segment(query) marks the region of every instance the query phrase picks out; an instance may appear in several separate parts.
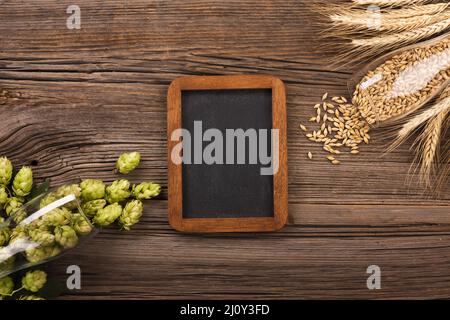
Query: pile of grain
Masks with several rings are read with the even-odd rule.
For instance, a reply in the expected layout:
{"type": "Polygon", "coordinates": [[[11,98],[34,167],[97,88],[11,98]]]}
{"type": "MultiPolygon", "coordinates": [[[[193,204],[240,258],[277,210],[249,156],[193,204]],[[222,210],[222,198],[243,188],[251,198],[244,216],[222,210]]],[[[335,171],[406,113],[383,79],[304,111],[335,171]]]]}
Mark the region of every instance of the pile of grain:
{"type": "MultiPolygon", "coordinates": [[[[369,125],[362,116],[360,111],[347,101],[346,97],[332,97],[330,100],[327,93],[322,96],[322,101],[314,106],[315,111],[315,115],[308,120],[314,128],[310,130],[306,125],[300,123],[300,128],[309,140],[323,145],[323,149],[330,154],[326,158],[334,165],[340,164],[339,155],[343,152],[342,148],[348,148],[347,151],[351,154],[359,154],[359,144],[364,143],[368,144],[370,139],[369,131],[370,129],[369,125]]],[[[313,160],[313,154],[309,151],[307,157],[313,160]]]]}

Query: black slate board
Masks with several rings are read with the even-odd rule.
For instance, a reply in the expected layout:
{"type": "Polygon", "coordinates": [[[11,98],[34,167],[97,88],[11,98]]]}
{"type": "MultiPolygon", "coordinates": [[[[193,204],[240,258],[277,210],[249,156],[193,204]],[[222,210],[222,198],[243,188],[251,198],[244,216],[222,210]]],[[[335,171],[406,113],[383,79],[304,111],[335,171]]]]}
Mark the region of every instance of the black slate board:
{"type": "MultiPolygon", "coordinates": [[[[183,203],[183,218],[220,218],[253,217],[274,217],[273,176],[260,174],[261,164],[248,164],[247,160],[245,164],[224,165],[188,164],[183,164],[182,169],[183,203]]],[[[272,127],[272,93],[271,89],[243,90],[216,90],[182,91],[182,126],[192,134],[192,142],[194,138],[194,121],[202,121],[203,132],[210,128],[216,128],[222,131],[225,137],[225,129],[266,129],[270,131],[272,127]]],[[[270,150],[270,139],[268,139],[268,150],[270,150]]],[[[210,143],[203,142],[203,148],[210,143]]],[[[248,159],[248,147],[247,152],[246,159],[248,159]]]]}

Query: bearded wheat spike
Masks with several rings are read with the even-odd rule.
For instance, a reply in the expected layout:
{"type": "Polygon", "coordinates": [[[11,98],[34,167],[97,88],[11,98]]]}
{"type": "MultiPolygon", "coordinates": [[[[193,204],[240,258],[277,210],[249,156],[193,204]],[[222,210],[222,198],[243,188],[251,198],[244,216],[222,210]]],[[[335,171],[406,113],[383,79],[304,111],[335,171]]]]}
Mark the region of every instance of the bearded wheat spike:
{"type": "Polygon", "coordinates": [[[391,151],[397,147],[405,141],[418,128],[430,119],[436,116],[442,112],[450,112],[450,85],[448,85],[442,92],[436,102],[436,104],[421,113],[414,116],[405,123],[403,124],[401,128],[398,132],[394,141],[387,151],[391,151]]]}
{"type": "Polygon", "coordinates": [[[375,37],[368,39],[358,39],[352,40],[352,45],[356,47],[360,47],[361,49],[374,48],[372,49],[387,48],[391,48],[395,46],[416,42],[432,36],[446,30],[450,27],[450,19],[446,19],[442,21],[428,26],[413,30],[403,32],[396,34],[375,37]]]}
{"type": "Polygon", "coordinates": [[[416,160],[419,164],[421,182],[427,187],[431,186],[430,178],[437,166],[437,161],[438,153],[444,122],[448,114],[448,111],[440,113],[428,122],[422,134],[418,138],[416,151],[417,153],[416,160]]]}
{"type": "MultiPolygon", "coordinates": [[[[385,8],[381,9],[380,13],[383,19],[408,18],[426,15],[434,15],[442,12],[450,6],[450,3],[431,3],[433,4],[415,5],[408,7],[403,7],[393,10],[389,8],[385,8]]],[[[313,6],[314,10],[326,16],[344,16],[357,19],[362,18],[367,18],[367,13],[372,13],[365,8],[363,9],[354,8],[344,5],[327,6],[320,2],[318,5],[313,6]]]]}
{"type": "Polygon", "coordinates": [[[425,15],[432,15],[440,13],[447,9],[450,5],[450,3],[433,3],[429,4],[419,5],[414,5],[410,7],[404,7],[394,10],[387,9],[381,11],[383,18],[387,18],[391,19],[396,18],[405,18],[418,16],[425,15]]]}
{"type": "Polygon", "coordinates": [[[385,7],[390,6],[400,6],[404,5],[423,4],[431,1],[427,0],[352,0],[352,2],[356,5],[361,6],[372,5],[376,5],[385,7]]]}
{"type": "MultiPolygon", "coordinates": [[[[444,188],[449,186],[448,185],[447,181],[449,180],[450,174],[450,141],[446,141],[445,145],[444,143],[444,148],[442,164],[442,168],[440,169],[440,173],[437,179],[436,184],[435,191],[439,191],[444,188]]],[[[448,117],[446,122],[444,126],[444,132],[442,136],[443,136],[447,133],[450,128],[450,117],[448,117]]]]}
{"type": "Polygon", "coordinates": [[[433,106],[427,110],[415,116],[402,126],[402,127],[398,133],[396,138],[390,149],[391,150],[395,148],[405,141],[414,131],[424,123],[430,119],[434,117],[445,111],[450,112],[450,96],[439,101],[433,106]]]}
{"type": "MultiPolygon", "coordinates": [[[[378,25],[374,23],[370,25],[368,22],[371,18],[369,13],[365,11],[354,13],[349,15],[335,14],[329,16],[332,21],[334,26],[328,29],[328,33],[327,36],[338,37],[342,37],[354,34],[358,32],[395,32],[399,32],[416,29],[438,23],[450,18],[450,10],[448,11],[442,11],[432,14],[420,14],[415,16],[405,17],[389,17],[389,14],[384,14],[378,25]]],[[[446,4],[444,5],[449,6],[450,4],[446,4]]]]}

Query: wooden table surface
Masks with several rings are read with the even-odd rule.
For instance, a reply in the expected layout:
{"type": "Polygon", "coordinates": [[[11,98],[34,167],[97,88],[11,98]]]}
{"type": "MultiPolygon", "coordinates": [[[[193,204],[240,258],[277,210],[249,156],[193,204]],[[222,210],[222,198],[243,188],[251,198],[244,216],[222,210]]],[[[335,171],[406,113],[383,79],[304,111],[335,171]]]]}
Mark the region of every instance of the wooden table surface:
{"type": "Polygon", "coordinates": [[[382,157],[386,142],[375,139],[370,145],[362,147],[360,156],[343,156],[343,165],[333,166],[319,157],[322,148],[309,142],[299,133],[298,124],[311,116],[311,107],[326,93],[348,96],[347,82],[357,66],[338,72],[331,71],[325,56],[317,53],[318,30],[304,0],[202,0],[114,1],[84,0],[72,1],[42,0],[33,2],[0,0],[0,154],[8,156],[17,164],[32,164],[38,181],[50,176],[54,185],[82,178],[97,177],[109,182],[117,178],[111,170],[118,155],[125,150],[140,150],[144,162],[129,178],[134,181],[151,180],[163,185],[161,198],[147,203],[143,220],[131,232],[121,232],[115,228],[105,229],[91,242],[49,265],[51,272],[64,280],[66,266],[77,263],[82,268],[82,290],[66,291],[63,299],[186,298],[450,298],[450,190],[448,186],[438,198],[427,197],[415,184],[407,185],[409,165],[414,157],[406,145],[382,157]],[[167,222],[166,100],[166,92],[171,81],[181,75],[228,75],[232,74],[267,74],[281,77],[287,88],[289,188],[289,223],[281,232],[264,234],[186,235],[172,231],[167,222]],[[81,7],[81,30],[66,29],[66,7],[75,3],[81,7]],[[377,264],[382,270],[382,290],[368,290],[366,267],[377,264]],[[308,150],[318,155],[315,161],[306,160],[308,150]]]}

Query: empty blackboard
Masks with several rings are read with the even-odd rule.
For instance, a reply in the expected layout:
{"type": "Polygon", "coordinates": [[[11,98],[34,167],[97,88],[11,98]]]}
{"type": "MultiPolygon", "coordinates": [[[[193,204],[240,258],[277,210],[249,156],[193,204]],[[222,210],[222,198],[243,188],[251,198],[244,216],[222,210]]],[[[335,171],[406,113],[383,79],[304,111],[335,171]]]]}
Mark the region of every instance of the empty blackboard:
{"type": "MultiPolygon", "coordinates": [[[[183,203],[182,213],[184,218],[219,218],[242,217],[273,217],[273,177],[269,175],[261,175],[260,169],[263,165],[258,161],[257,165],[248,163],[250,148],[246,147],[245,164],[226,164],[224,153],[222,159],[223,164],[183,164],[182,171],[183,203]]],[[[202,123],[202,132],[212,128],[217,128],[225,137],[226,129],[242,129],[246,131],[253,128],[272,130],[272,93],[270,89],[250,90],[218,90],[186,91],[182,92],[182,126],[193,134],[194,130],[194,122],[202,123]]],[[[235,155],[233,163],[237,163],[237,147],[235,144],[235,155]]],[[[201,151],[210,142],[203,141],[201,151]]],[[[271,139],[267,139],[269,151],[271,139]]],[[[192,136],[192,140],[198,137],[192,136]]],[[[245,144],[249,143],[247,138],[245,144]]]]}
{"type": "Polygon", "coordinates": [[[226,76],[224,77],[184,77],[177,79],[171,84],[168,94],[169,216],[169,222],[176,230],[190,232],[210,232],[273,231],[279,229],[285,224],[287,216],[287,173],[285,99],[284,86],[279,79],[269,76],[226,76]],[[274,167],[273,156],[278,158],[275,174],[268,174],[269,167],[274,167]],[[179,159],[174,162],[174,155],[181,144],[182,148],[179,159]],[[213,151],[207,152],[212,141],[219,143],[213,151]],[[174,135],[175,130],[184,129],[184,136],[174,135]],[[272,142],[274,128],[277,132],[275,144],[272,142]],[[268,155],[272,161],[267,163],[268,155]],[[273,151],[276,144],[277,152],[273,151]],[[208,160],[207,155],[213,156],[208,160]]]}

